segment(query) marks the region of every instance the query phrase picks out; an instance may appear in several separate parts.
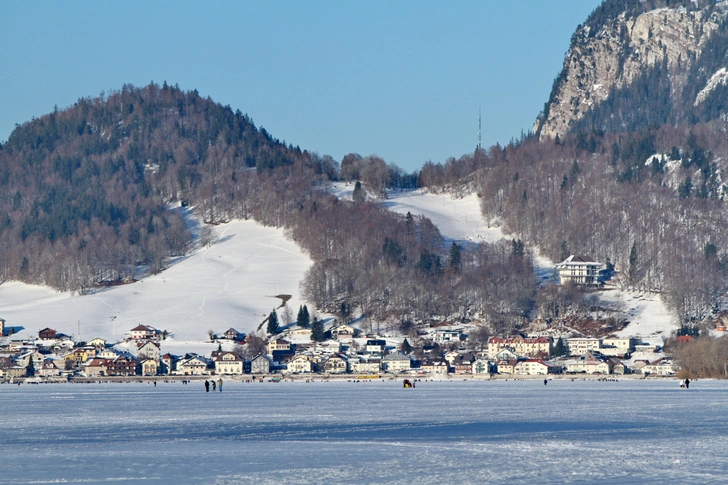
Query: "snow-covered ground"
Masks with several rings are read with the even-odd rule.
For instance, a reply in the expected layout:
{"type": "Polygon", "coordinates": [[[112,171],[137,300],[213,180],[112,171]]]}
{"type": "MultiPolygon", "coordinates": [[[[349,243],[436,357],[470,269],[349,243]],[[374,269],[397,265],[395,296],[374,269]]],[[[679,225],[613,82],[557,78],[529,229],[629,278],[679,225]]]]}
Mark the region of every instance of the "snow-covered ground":
{"type": "MultiPolygon", "coordinates": [[[[11,282],[0,285],[0,316],[10,326],[26,328],[17,337],[37,335],[38,330],[49,327],[83,341],[98,337],[113,341],[121,340],[130,329],[141,324],[171,331],[174,337],[162,343],[162,352],[184,353],[190,351],[207,352],[215,349],[206,342],[209,329],[221,333],[232,327],[247,333],[256,329],[268,314],[282,303],[276,295],[293,295],[288,303],[294,320],[301,302],[299,282],[312,262],[294,243],[285,238],[283,230],[264,227],[252,221],[238,221],[215,227],[219,240],[209,248],[203,248],[177,261],[161,274],[147,277],[133,284],[106,288],[86,296],[74,296],[69,293],[58,293],[47,288],[11,282]]],[[[282,310],[277,311],[282,322],[282,310]]]]}
{"type": "Polygon", "coordinates": [[[404,389],[399,381],[341,382],[224,383],[223,393],[205,393],[201,383],[120,384],[0,385],[0,407],[3,411],[3,431],[0,448],[3,464],[0,480],[4,484],[84,483],[268,484],[349,483],[432,484],[449,483],[524,484],[725,483],[728,465],[721,457],[728,453],[728,422],[724,418],[728,382],[701,380],[682,391],[675,380],[604,382],[554,379],[546,386],[539,380],[516,381],[418,382],[416,389],[404,389]]]}

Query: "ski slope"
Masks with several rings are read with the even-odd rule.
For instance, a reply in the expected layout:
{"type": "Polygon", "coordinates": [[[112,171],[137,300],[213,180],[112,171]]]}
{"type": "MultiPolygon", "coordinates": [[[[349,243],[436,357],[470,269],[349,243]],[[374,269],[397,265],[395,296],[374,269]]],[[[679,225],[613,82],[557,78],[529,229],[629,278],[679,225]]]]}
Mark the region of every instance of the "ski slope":
{"type": "MultiPolygon", "coordinates": [[[[230,327],[248,333],[256,329],[266,316],[282,302],[276,295],[292,295],[288,303],[294,318],[301,302],[298,283],[312,263],[299,247],[284,237],[283,230],[264,227],[252,221],[238,221],[214,227],[219,240],[209,248],[203,248],[184,258],[178,259],[165,271],[128,285],[104,288],[85,296],[75,296],[68,292],[58,293],[48,288],[11,282],[0,285],[0,318],[4,318],[9,326],[21,326],[25,328],[17,337],[36,336],[39,329],[49,327],[83,341],[98,337],[114,342],[121,340],[130,329],[141,324],[171,331],[174,337],[163,342],[162,352],[205,351],[213,350],[207,342],[209,329],[221,334],[230,327]]],[[[282,324],[282,310],[277,310],[282,324]]]]}

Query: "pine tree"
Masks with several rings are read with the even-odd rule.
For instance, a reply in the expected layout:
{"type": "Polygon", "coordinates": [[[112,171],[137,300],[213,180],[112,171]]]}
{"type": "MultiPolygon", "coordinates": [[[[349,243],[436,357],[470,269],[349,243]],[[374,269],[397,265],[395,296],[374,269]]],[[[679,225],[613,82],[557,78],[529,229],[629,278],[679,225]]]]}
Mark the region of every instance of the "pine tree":
{"type": "Polygon", "coordinates": [[[274,309],[269,316],[268,321],[267,330],[269,334],[273,335],[277,335],[280,331],[278,319],[276,311],[274,309]]]}
{"type": "Polygon", "coordinates": [[[453,242],[450,248],[449,263],[451,268],[456,272],[460,272],[462,259],[461,250],[460,246],[454,242],[453,242]]]}
{"type": "Polygon", "coordinates": [[[554,347],[554,351],[553,351],[555,356],[563,356],[567,354],[567,348],[565,344],[564,343],[562,338],[559,338],[556,343],[554,347]]]}
{"type": "Polygon", "coordinates": [[[300,325],[304,328],[309,328],[311,325],[309,310],[305,304],[303,307],[303,314],[302,325],[300,325]]]}
{"type": "Polygon", "coordinates": [[[400,347],[400,349],[403,353],[407,354],[411,353],[413,349],[406,338],[405,338],[402,343],[400,347]]]}
{"type": "Polygon", "coordinates": [[[27,365],[26,369],[27,375],[32,378],[35,374],[35,370],[34,363],[32,356],[30,356],[28,365],[27,365]]]}
{"type": "Polygon", "coordinates": [[[636,243],[633,243],[630,253],[629,258],[629,269],[628,271],[630,283],[633,284],[635,281],[637,273],[638,257],[637,252],[636,243]]]}
{"type": "Polygon", "coordinates": [[[319,321],[317,317],[314,317],[311,328],[312,330],[311,336],[311,340],[318,342],[325,340],[325,334],[324,330],[323,323],[319,321]]]}

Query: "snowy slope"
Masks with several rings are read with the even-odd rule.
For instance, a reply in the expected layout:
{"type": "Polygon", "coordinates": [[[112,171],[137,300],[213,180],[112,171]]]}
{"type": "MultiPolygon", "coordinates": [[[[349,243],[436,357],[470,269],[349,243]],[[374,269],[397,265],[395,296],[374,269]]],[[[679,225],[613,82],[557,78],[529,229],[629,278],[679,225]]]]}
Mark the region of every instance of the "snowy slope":
{"type": "Polygon", "coordinates": [[[294,317],[301,302],[298,283],[312,262],[294,243],[286,239],[282,230],[264,227],[252,221],[238,221],[215,227],[219,241],[210,247],[201,249],[178,261],[165,271],[132,284],[102,289],[94,294],[81,297],[65,293],[57,293],[47,288],[12,282],[0,285],[0,317],[4,318],[9,326],[21,326],[26,328],[19,336],[28,336],[47,326],[84,340],[99,337],[113,341],[121,340],[127,331],[140,323],[171,331],[175,337],[163,344],[162,351],[193,350],[206,340],[208,329],[221,333],[231,327],[244,332],[255,330],[267,314],[282,303],[275,295],[285,294],[292,295],[289,305],[294,317]]]}

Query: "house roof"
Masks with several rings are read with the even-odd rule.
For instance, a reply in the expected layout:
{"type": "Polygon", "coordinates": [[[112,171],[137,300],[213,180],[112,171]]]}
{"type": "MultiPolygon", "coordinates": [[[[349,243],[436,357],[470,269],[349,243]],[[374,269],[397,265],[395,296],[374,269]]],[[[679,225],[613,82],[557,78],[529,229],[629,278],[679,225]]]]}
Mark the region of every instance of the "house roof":
{"type": "Polygon", "coordinates": [[[141,325],[141,324],[136,327],[130,330],[133,331],[149,331],[153,332],[154,330],[153,328],[145,325],[141,325]]]}

